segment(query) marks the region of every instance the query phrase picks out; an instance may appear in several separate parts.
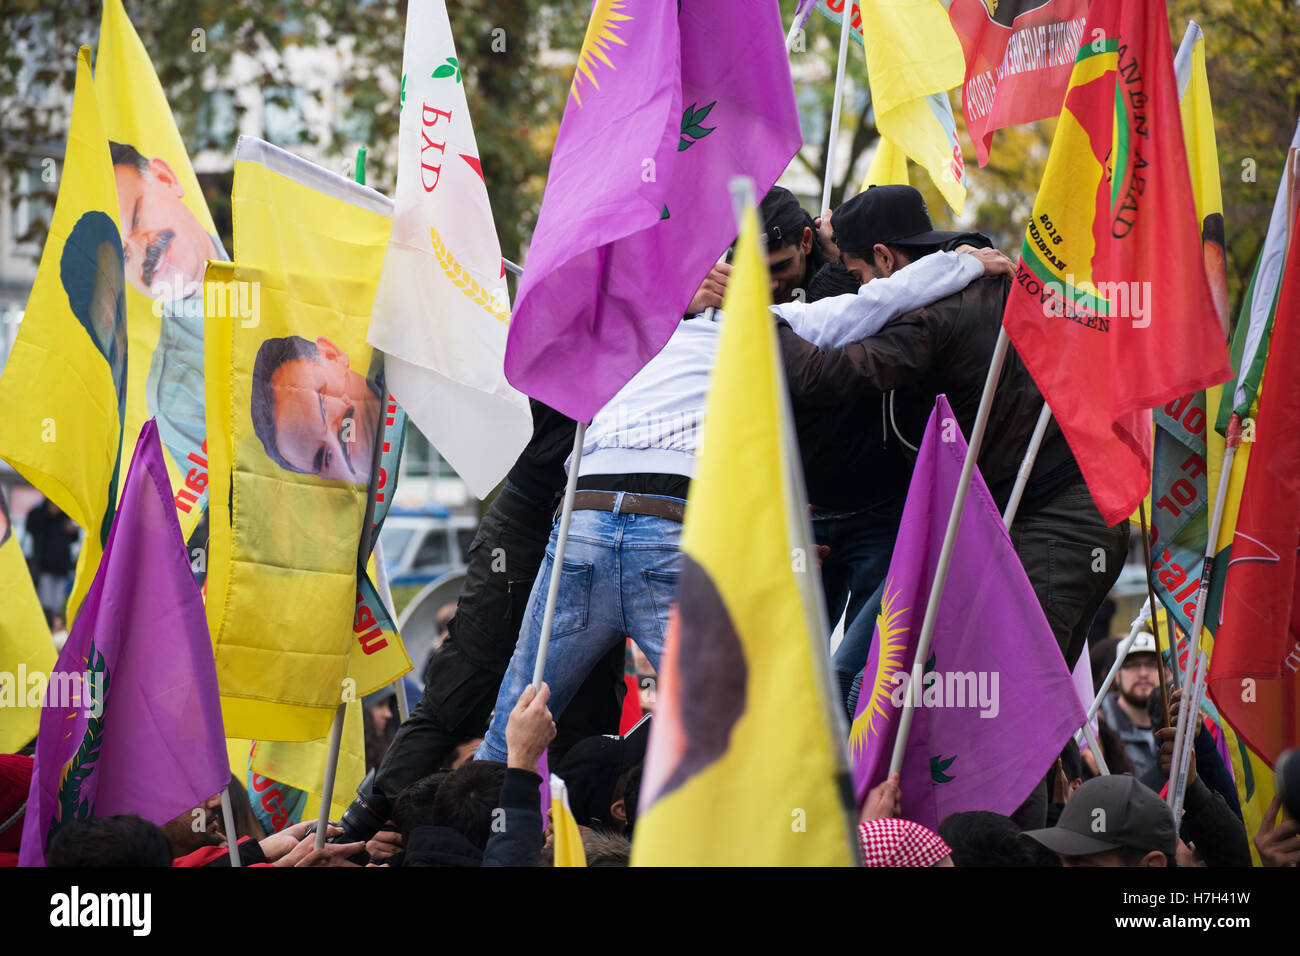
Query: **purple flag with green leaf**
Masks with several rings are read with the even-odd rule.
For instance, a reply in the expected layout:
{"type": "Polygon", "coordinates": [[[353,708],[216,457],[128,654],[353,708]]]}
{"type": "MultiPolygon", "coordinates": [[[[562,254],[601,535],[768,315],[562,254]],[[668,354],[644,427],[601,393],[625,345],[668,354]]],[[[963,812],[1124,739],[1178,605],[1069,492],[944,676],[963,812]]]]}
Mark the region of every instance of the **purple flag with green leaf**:
{"type": "Polygon", "coordinates": [[[851,734],[854,782],[859,799],[887,777],[902,708],[909,694],[917,702],[901,769],[902,816],[933,829],[951,813],[974,810],[1010,814],[1023,802],[1086,718],[1062,655],[982,477],[976,469],[959,528],[920,687],[911,686],[910,677],[925,610],[968,447],[945,396],[940,396],[928,424],[912,477],[851,734]]]}
{"type": "Polygon", "coordinates": [[[99,568],[51,676],[43,708],[20,850],[20,866],[43,866],[50,837],[68,820],[132,813],[162,825],[214,795],[229,783],[230,774],[213,657],[203,604],[181,533],[155,421],[151,419],[142,429],[99,568]]]}
{"type": "Polygon", "coordinates": [[[596,0],[548,173],[547,185],[511,321],[505,360],[506,376],[515,387],[580,421],[587,421],[666,343],[703,279],[737,234],[728,182],[738,174],[752,177],[759,198],[772,186],[802,144],[777,0],[596,0]]]}

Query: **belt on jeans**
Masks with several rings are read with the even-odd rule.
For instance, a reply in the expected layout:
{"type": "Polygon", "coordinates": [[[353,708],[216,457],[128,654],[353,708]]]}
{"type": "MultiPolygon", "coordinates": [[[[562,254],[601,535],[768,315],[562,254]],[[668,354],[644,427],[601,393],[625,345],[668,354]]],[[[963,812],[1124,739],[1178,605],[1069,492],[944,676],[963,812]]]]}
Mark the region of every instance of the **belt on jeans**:
{"type": "MultiPolygon", "coordinates": [[[[643,515],[665,518],[679,523],[683,521],[685,503],[679,500],[655,497],[626,492],[582,490],[575,492],[574,503],[574,510],[612,511],[621,494],[622,500],[618,513],[643,515]]],[[[557,516],[561,512],[557,509],[557,516]]]]}

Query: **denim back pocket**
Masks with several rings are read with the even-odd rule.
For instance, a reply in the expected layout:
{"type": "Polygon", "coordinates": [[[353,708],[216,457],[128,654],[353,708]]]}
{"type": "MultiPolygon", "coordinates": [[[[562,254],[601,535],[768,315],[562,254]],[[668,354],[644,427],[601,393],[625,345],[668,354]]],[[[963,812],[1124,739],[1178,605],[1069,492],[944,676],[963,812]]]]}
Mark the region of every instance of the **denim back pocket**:
{"type": "MultiPolygon", "coordinates": [[[[563,566],[551,636],[555,637],[583,630],[587,625],[592,583],[593,564],[589,562],[572,562],[565,560],[563,566]]],[[[534,611],[539,631],[544,617],[546,591],[541,591],[534,611]]],[[[554,556],[548,551],[546,558],[546,571],[551,572],[554,566],[554,556]]]]}

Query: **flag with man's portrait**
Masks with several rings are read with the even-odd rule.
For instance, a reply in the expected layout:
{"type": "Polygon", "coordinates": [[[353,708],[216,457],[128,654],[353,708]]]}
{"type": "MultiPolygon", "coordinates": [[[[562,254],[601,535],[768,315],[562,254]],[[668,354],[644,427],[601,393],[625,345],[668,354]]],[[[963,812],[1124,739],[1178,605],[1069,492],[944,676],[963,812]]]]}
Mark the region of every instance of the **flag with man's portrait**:
{"type": "Polygon", "coordinates": [[[206,259],[227,259],[162,86],[145,49],[120,0],[104,0],[94,78],[106,134],[110,142],[126,259],[125,300],[130,358],[125,419],[124,468],[128,467],[130,451],[145,419],[155,418],[168,461],[168,469],[182,531],[188,539],[207,507],[208,473],[205,437],[202,277],[206,259]]]}
{"type": "Polygon", "coordinates": [[[0,380],[0,455],[85,531],[66,618],[70,627],[92,579],[110,529],[118,495],[119,465],[129,375],[124,289],[123,247],[109,149],[91,77],[89,48],[80,49],[66,151],[60,168],[59,191],[48,235],[21,325],[0,380]]]}
{"type": "Polygon", "coordinates": [[[411,668],[400,641],[381,626],[359,587],[358,554],[378,430],[389,418],[380,372],[382,361],[365,340],[391,221],[391,201],[371,190],[259,140],[243,137],[236,148],[233,208],[236,226],[234,263],[209,263],[206,290],[215,302],[250,295],[258,304],[256,321],[236,319],[208,325],[206,378],[211,487],[207,609],[229,735],[266,740],[315,740],[327,735],[337,704],[380,687],[411,668]],[[357,653],[374,665],[364,680],[350,662],[357,653]]]}

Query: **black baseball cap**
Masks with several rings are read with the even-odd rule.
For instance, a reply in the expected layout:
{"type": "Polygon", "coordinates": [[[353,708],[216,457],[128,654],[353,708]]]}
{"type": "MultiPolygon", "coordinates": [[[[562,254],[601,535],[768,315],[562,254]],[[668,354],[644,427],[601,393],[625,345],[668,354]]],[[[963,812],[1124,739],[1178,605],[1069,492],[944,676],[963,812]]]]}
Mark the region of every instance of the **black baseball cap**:
{"type": "Polygon", "coordinates": [[[768,251],[773,252],[783,247],[796,244],[802,240],[804,228],[813,228],[813,219],[802,207],[795,196],[785,187],[774,186],[760,203],[760,213],[768,251]]]}
{"type": "Polygon", "coordinates": [[[595,827],[611,827],[616,823],[609,815],[617,780],[626,772],[644,761],[650,720],[643,719],[624,736],[594,736],[582,739],[570,749],[554,772],[565,781],[572,813],[579,825],[595,827]]]}
{"type": "Polygon", "coordinates": [[[875,244],[906,246],[927,246],[944,244],[962,235],[958,232],[934,230],[922,194],[913,187],[904,185],[885,185],[870,187],[842,204],[832,213],[831,222],[835,242],[841,251],[869,258],[875,244]]]}
{"type": "Polygon", "coordinates": [[[1129,774],[1096,777],[1081,785],[1068,800],[1055,827],[1031,831],[1024,833],[1052,851],[1065,856],[1083,856],[1124,848],[1162,852],[1171,862],[1175,857],[1177,838],[1171,810],[1155,792],[1129,774]]]}

